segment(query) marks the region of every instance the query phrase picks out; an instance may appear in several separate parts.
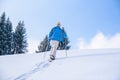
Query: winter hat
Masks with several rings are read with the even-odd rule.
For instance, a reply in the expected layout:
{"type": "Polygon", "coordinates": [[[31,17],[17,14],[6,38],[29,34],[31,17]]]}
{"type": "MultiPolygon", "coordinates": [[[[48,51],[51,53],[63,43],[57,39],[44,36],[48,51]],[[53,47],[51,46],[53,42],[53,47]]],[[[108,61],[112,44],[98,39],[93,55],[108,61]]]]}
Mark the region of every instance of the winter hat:
{"type": "Polygon", "coordinates": [[[57,26],[61,26],[60,22],[57,22],[57,26]]]}

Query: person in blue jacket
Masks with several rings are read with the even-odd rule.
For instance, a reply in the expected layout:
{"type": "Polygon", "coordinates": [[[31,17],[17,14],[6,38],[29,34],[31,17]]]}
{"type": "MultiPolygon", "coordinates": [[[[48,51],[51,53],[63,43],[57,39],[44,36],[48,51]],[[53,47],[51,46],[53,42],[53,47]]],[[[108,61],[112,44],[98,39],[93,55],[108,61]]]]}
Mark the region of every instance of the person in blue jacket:
{"type": "Polygon", "coordinates": [[[53,27],[50,32],[49,35],[50,44],[51,48],[50,58],[51,60],[55,60],[56,52],[57,48],[59,44],[59,42],[64,42],[64,39],[68,37],[67,36],[65,32],[61,29],[61,25],[59,21],[57,24],[57,26],[53,27]]]}

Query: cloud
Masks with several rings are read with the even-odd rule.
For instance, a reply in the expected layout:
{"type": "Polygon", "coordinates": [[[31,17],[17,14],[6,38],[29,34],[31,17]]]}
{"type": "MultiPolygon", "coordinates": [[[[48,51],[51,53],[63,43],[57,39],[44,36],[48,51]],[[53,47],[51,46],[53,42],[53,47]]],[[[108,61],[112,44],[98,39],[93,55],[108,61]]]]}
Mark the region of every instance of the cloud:
{"type": "Polygon", "coordinates": [[[89,43],[88,43],[82,38],[79,39],[79,48],[82,49],[97,49],[110,48],[120,48],[120,33],[117,33],[113,36],[106,36],[101,32],[98,33],[91,39],[89,43]]]}

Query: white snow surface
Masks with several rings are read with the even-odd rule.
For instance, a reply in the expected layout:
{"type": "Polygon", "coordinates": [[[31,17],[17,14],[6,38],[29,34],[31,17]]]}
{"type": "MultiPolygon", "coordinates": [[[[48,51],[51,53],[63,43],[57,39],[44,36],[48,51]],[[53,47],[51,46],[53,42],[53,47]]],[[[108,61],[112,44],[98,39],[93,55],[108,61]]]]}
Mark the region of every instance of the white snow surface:
{"type": "Polygon", "coordinates": [[[95,50],[95,49],[93,50],[71,50],[67,51],[67,55],[66,57],[66,52],[65,50],[61,51],[57,51],[56,60],[52,61],[53,62],[48,62],[49,54],[51,52],[38,53],[37,55],[36,53],[32,54],[20,54],[12,55],[0,56],[0,80],[120,80],[120,49],[101,49],[95,50]]]}

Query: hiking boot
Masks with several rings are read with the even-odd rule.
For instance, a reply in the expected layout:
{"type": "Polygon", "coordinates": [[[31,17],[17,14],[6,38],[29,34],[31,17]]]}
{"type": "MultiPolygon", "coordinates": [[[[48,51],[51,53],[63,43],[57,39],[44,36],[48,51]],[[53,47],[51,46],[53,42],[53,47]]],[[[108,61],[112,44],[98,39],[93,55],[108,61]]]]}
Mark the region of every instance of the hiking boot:
{"type": "Polygon", "coordinates": [[[55,60],[55,57],[52,55],[50,55],[50,59],[55,60]]]}

